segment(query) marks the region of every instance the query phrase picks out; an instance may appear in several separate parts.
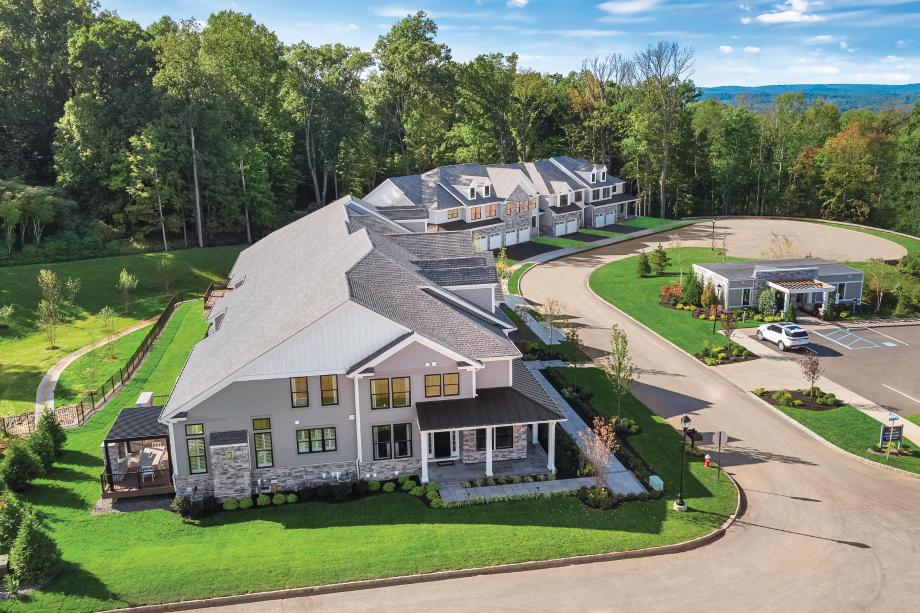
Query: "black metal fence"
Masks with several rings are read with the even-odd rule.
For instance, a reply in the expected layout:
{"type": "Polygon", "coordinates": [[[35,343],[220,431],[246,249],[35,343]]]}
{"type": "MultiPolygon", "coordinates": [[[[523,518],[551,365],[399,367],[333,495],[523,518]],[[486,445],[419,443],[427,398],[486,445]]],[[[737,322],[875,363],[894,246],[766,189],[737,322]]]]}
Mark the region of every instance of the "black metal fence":
{"type": "MultiPolygon", "coordinates": [[[[81,426],[123,387],[143,362],[177,306],[182,300],[182,294],[177,294],[168,303],[134,353],[118,371],[96,389],[88,393],[86,398],[78,404],[56,408],[54,411],[60,423],[65,427],[72,428],[81,426]]],[[[12,416],[0,417],[0,429],[7,436],[29,436],[36,428],[36,412],[30,412],[12,416]]]]}

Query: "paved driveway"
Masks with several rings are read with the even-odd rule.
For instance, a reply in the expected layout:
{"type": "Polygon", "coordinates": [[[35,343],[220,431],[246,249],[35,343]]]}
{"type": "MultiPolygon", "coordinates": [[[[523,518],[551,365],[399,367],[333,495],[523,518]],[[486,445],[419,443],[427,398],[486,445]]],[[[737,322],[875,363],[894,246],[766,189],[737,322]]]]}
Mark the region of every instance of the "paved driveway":
{"type": "MultiPolygon", "coordinates": [[[[634,358],[643,371],[633,393],[651,409],[674,424],[687,411],[700,431],[724,430],[733,438],[723,462],[747,492],[748,510],[723,539],[704,548],[681,554],[337,594],[259,604],[259,611],[371,611],[417,609],[444,611],[499,610],[506,611],[774,611],[778,612],[916,610],[920,580],[920,481],[855,461],[817,442],[708,368],[593,296],[585,284],[592,269],[648,244],[644,241],[633,241],[539,266],[523,276],[522,292],[534,301],[563,296],[569,312],[585,326],[584,337],[589,346],[605,348],[609,326],[616,321],[627,331],[634,358]]],[[[251,610],[241,607],[221,610],[251,610]]]]}

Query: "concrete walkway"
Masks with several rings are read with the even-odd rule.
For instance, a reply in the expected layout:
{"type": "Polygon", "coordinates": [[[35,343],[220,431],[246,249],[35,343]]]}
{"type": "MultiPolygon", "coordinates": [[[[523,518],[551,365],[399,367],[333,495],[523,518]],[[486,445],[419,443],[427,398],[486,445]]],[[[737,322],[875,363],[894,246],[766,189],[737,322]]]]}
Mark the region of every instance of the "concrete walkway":
{"type": "MultiPolygon", "coordinates": [[[[563,428],[576,442],[579,448],[583,448],[583,442],[578,436],[578,432],[587,432],[589,427],[579,415],[539,371],[540,362],[526,362],[525,364],[552,399],[558,408],[565,414],[567,421],[559,423],[563,428]]],[[[647,491],[641,481],[618,460],[615,455],[611,453],[611,464],[606,476],[608,486],[612,492],[620,494],[631,493],[642,493],[647,491]]]]}
{"type": "MultiPolygon", "coordinates": [[[[789,389],[801,389],[807,385],[802,375],[797,353],[782,353],[754,339],[755,329],[738,330],[732,340],[758,355],[760,359],[718,366],[722,374],[727,374],[731,380],[744,389],[751,390],[760,387],[770,390],[789,389]]],[[[868,399],[823,376],[817,383],[824,392],[832,393],[840,400],[853,406],[863,413],[885,425],[890,425],[888,418],[889,411],[868,399]]],[[[902,418],[896,425],[904,425],[904,436],[920,447],[920,426],[902,418]]]]}
{"type": "Polygon", "coordinates": [[[464,488],[458,484],[447,484],[441,486],[440,491],[442,499],[449,502],[453,502],[481,498],[487,500],[508,496],[521,496],[529,494],[547,494],[557,492],[577,491],[583,487],[590,487],[594,485],[594,479],[590,477],[577,478],[501,485],[464,488]]]}
{"type": "Polygon", "coordinates": [[[57,383],[64,370],[72,363],[92,350],[112,342],[124,336],[155,322],[157,318],[155,317],[135,324],[111,336],[84,347],[66,356],[51,367],[42,378],[36,392],[35,410],[37,419],[43,410],[54,408],[54,396],[57,383]]]}
{"type": "Polygon", "coordinates": [[[565,335],[558,329],[550,330],[543,322],[538,320],[524,310],[518,308],[519,306],[528,304],[527,301],[519,296],[506,294],[505,299],[506,304],[517,312],[521,316],[528,327],[541,341],[547,345],[558,344],[565,340],[565,335]]]}

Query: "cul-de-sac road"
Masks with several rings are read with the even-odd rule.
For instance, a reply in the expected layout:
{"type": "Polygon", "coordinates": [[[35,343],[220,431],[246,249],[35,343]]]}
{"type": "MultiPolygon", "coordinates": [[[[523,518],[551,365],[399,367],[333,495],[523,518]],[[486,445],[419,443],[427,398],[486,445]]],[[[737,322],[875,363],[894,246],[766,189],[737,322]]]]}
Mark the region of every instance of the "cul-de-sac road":
{"type": "MultiPolygon", "coordinates": [[[[674,423],[686,411],[700,430],[725,430],[733,440],[723,462],[745,490],[748,506],[740,520],[717,543],[682,554],[477,577],[229,607],[220,610],[301,611],[651,611],[774,611],[791,612],[907,611],[920,609],[920,480],[861,463],[814,440],[712,370],[676,348],[593,295],[586,285],[590,273],[597,267],[667,238],[651,237],[571,256],[534,268],[523,277],[522,293],[533,302],[558,297],[585,328],[583,335],[588,345],[598,349],[607,347],[610,324],[617,323],[628,332],[632,353],[642,372],[632,391],[654,411],[674,423]]],[[[764,257],[761,234],[773,227],[780,233],[805,236],[812,255],[837,258],[900,257],[899,247],[872,236],[805,223],[738,220],[719,224],[730,233],[727,243],[732,255],[764,257]]],[[[706,225],[681,230],[683,245],[709,245],[706,225]]]]}

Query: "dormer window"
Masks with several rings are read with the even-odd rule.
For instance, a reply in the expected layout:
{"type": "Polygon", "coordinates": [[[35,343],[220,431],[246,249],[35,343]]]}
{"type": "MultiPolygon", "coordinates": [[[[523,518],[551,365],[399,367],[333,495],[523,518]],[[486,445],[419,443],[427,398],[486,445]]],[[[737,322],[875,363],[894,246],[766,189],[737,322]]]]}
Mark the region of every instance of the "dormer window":
{"type": "Polygon", "coordinates": [[[474,199],[476,196],[476,190],[475,186],[470,185],[468,189],[468,199],[474,199]]]}
{"type": "Polygon", "coordinates": [[[484,186],[484,196],[486,197],[490,197],[491,195],[491,186],[487,184],[487,185],[484,186]]]}
{"type": "Polygon", "coordinates": [[[606,181],[607,176],[607,172],[605,171],[601,171],[601,182],[602,182],[606,181]]]}
{"type": "Polygon", "coordinates": [[[595,183],[597,177],[595,172],[592,172],[591,175],[590,181],[591,183],[595,183]]]}

